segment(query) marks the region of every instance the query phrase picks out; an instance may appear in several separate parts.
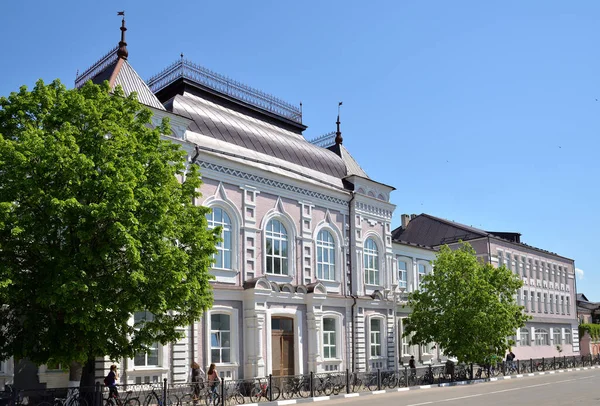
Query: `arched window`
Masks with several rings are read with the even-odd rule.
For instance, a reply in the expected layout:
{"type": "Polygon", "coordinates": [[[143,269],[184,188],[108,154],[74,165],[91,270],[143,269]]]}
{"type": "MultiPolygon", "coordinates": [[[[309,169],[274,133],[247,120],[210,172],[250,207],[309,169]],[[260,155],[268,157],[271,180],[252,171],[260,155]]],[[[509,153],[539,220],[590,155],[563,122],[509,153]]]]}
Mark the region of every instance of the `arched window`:
{"type": "Polygon", "coordinates": [[[536,345],[540,346],[545,345],[550,345],[548,331],[544,329],[536,329],[535,332],[535,341],[536,345]]]}
{"type": "Polygon", "coordinates": [[[372,285],[379,285],[379,265],[378,248],[374,240],[369,237],[365,242],[363,255],[364,257],[364,261],[365,283],[372,285]]]}
{"type": "Polygon", "coordinates": [[[323,280],[335,280],[335,242],[331,233],[326,230],[322,230],[318,233],[316,242],[317,254],[317,278],[323,280]]]}
{"type": "Polygon", "coordinates": [[[521,328],[520,331],[520,345],[523,346],[527,346],[531,345],[530,340],[530,336],[529,329],[527,328],[521,328]]]}
{"type": "Polygon", "coordinates": [[[214,258],[215,258],[214,268],[227,269],[232,269],[232,229],[231,220],[228,214],[220,207],[213,207],[211,213],[207,214],[208,226],[210,230],[218,226],[222,227],[222,234],[221,232],[222,241],[218,243],[216,247],[218,251],[214,258]]]}
{"type": "Polygon", "coordinates": [[[268,222],[266,229],[266,273],[281,275],[288,275],[288,234],[286,229],[282,223],[279,220],[273,219],[268,222]]]}

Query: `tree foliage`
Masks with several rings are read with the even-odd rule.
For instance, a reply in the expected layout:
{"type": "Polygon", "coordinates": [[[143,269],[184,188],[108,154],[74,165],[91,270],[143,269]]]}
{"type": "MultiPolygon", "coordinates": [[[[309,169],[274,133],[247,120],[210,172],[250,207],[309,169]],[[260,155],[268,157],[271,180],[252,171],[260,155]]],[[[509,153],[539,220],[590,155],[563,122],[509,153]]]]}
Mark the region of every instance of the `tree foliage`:
{"type": "Polygon", "coordinates": [[[68,365],[72,361],[85,363],[97,356],[131,357],[154,342],[166,343],[179,338],[178,327],[195,322],[212,303],[209,270],[220,230],[207,230],[206,209],[194,204],[201,183],[197,165],[186,166],[186,156],[179,146],[160,137],[170,133],[167,120],[157,129],[150,125],[151,111],[140,104],[134,94],[125,97],[120,87],[111,93],[107,83],[99,86],[90,82],[79,89],[68,90],[58,81],[46,85],[40,80],[31,92],[25,88],[0,99],[0,304],[0,360],[13,355],[18,358],[25,357],[39,364],[50,360],[68,365]],[[134,326],[131,322],[132,313],[143,310],[153,313],[155,319],[134,326]]]}
{"type": "Polygon", "coordinates": [[[410,337],[410,343],[422,345],[433,342],[437,343],[448,356],[456,357],[459,362],[485,362],[493,355],[503,356],[512,344],[507,337],[515,335],[515,330],[523,326],[528,318],[523,312],[523,307],[517,304],[515,298],[517,291],[522,285],[520,278],[504,266],[497,268],[481,261],[475,255],[475,250],[467,243],[463,243],[459,249],[453,251],[447,246],[442,246],[434,263],[434,271],[423,278],[418,290],[409,295],[408,306],[412,307],[412,312],[408,318],[404,336],[410,337]]]}

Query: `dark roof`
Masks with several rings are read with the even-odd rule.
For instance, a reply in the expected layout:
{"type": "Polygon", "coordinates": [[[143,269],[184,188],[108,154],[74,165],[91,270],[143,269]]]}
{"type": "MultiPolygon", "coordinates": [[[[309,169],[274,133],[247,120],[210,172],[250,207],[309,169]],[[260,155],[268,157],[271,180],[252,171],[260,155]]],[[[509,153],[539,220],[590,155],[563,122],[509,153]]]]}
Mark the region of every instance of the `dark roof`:
{"type": "Polygon", "coordinates": [[[456,243],[460,240],[467,241],[484,237],[488,237],[507,241],[520,246],[556,256],[572,261],[572,259],[520,242],[520,234],[513,232],[490,232],[423,213],[410,220],[406,228],[399,227],[392,231],[392,238],[396,241],[408,241],[413,243],[431,246],[435,247],[440,245],[456,243]]]}
{"type": "Polygon", "coordinates": [[[466,241],[487,236],[487,232],[478,229],[425,214],[421,214],[410,221],[406,229],[398,228],[392,231],[392,239],[399,241],[406,241],[431,247],[456,242],[460,240],[466,241]]]}
{"type": "Polygon", "coordinates": [[[168,110],[193,120],[188,129],[197,133],[291,162],[341,179],[347,175],[346,163],[333,152],[309,143],[301,134],[272,122],[267,121],[246,113],[245,109],[237,109],[230,105],[205,98],[184,90],[183,94],[177,94],[165,104],[168,110]]]}
{"type": "Polygon", "coordinates": [[[136,91],[138,100],[142,104],[161,110],[166,110],[158,99],[129,63],[126,59],[121,59],[117,56],[118,48],[115,48],[76,78],[75,87],[80,87],[89,80],[96,84],[100,84],[108,80],[112,91],[117,85],[121,86],[126,96],[136,91]]]}

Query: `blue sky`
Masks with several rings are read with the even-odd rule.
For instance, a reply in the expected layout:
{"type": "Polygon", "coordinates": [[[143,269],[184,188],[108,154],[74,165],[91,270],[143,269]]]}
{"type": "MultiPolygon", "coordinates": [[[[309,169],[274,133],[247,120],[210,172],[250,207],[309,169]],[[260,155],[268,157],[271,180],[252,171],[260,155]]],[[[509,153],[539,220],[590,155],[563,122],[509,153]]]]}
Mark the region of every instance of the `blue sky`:
{"type": "Polygon", "coordinates": [[[600,228],[598,209],[600,165],[598,161],[600,104],[598,34],[600,2],[594,1],[400,1],[176,1],[40,1],[3,1],[0,6],[0,32],[4,38],[1,68],[0,95],[6,95],[23,85],[32,86],[39,77],[47,81],[58,78],[71,87],[77,70],[83,71],[118,43],[120,21],[115,12],[124,9],[127,14],[129,61],[145,80],[176,60],[181,52],[192,61],[294,103],[303,102],[307,139],[334,130],[338,101],[343,101],[342,122],[344,144],[373,179],[397,187],[392,200],[397,206],[394,228],[401,213],[426,213],[489,230],[518,231],[524,242],[574,259],[583,273],[576,285],[591,300],[600,301],[600,275],[594,261],[595,237],[600,228]]]}

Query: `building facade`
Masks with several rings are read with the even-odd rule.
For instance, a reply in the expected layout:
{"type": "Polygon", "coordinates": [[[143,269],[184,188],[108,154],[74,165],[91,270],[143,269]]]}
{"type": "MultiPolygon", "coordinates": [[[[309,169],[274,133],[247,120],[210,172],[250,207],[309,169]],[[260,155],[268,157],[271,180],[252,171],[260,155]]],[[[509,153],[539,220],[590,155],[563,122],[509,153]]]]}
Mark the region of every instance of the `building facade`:
{"type": "Polygon", "coordinates": [[[517,294],[517,301],[532,318],[524,327],[515,332],[516,347],[512,350],[518,358],[525,359],[579,354],[578,320],[575,307],[576,303],[575,268],[573,260],[520,242],[520,234],[507,232],[489,232],[425,214],[419,215],[402,215],[402,225],[393,232],[393,238],[436,247],[446,244],[453,249],[457,249],[462,241],[470,243],[476,251],[477,256],[497,267],[504,265],[523,279],[523,286],[517,294]]]}

